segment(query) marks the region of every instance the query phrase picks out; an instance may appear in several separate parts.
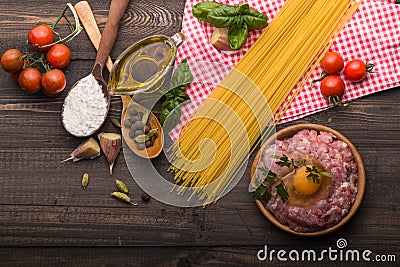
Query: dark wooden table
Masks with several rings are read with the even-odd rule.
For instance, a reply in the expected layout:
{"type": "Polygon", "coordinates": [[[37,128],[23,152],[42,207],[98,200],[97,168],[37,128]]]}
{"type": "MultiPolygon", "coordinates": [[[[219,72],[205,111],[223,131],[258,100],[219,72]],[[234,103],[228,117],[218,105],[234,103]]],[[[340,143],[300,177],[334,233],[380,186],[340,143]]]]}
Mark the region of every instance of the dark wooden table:
{"type": "MultiPolygon", "coordinates": [[[[257,252],[267,245],[269,250],[312,250],[321,251],[330,247],[335,249],[338,238],[347,239],[347,248],[362,251],[368,249],[375,255],[385,255],[389,261],[394,254],[398,263],[400,259],[400,184],[399,180],[400,166],[400,90],[395,88],[354,101],[348,107],[331,109],[292,123],[279,125],[278,129],[296,123],[307,122],[323,124],[341,132],[355,144],[364,160],[367,176],[367,186],[363,203],[353,219],[341,229],[326,236],[315,238],[301,238],[282,232],[264,218],[247,192],[249,169],[236,187],[216,204],[205,208],[181,208],[167,205],[152,199],[146,203],[141,201],[142,190],[132,179],[121,153],[117,160],[113,177],[109,175],[104,156],[88,161],[60,163],[82,141],[67,134],[60,123],[60,112],[67,90],[57,97],[49,98],[40,93],[33,95],[25,93],[1,70],[0,91],[0,266],[169,266],[218,265],[252,266],[271,264],[269,260],[262,262],[257,259],[257,252]],[[114,190],[114,177],[125,181],[135,201],[140,202],[137,207],[128,206],[111,197],[110,192],[114,190]],[[80,186],[81,176],[85,171],[91,175],[89,187],[84,191],[80,186]]],[[[111,55],[114,60],[127,46],[144,37],[154,34],[171,35],[180,30],[185,1],[131,1],[123,20],[111,55]]],[[[0,4],[0,53],[14,47],[26,52],[29,48],[25,43],[28,30],[38,21],[53,22],[67,1],[19,1],[3,0],[0,4]]],[[[72,59],[66,70],[68,88],[91,70],[96,52],[84,31],[70,44],[72,59]]],[[[91,5],[101,30],[105,25],[110,1],[91,1],[91,5]]],[[[121,109],[121,100],[113,97],[110,116],[119,118],[121,109]]],[[[281,262],[275,257],[272,263],[279,265],[310,265],[314,262],[281,262]]],[[[152,162],[161,170],[168,166],[166,159],[162,155],[152,162]]],[[[101,131],[119,131],[108,119],[101,131]]],[[[330,262],[326,257],[323,265],[349,265],[351,262],[330,262]]],[[[377,262],[361,262],[352,264],[378,266],[377,262]]],[[[385,265],[396,265],[392,262],[385,265]]]]}

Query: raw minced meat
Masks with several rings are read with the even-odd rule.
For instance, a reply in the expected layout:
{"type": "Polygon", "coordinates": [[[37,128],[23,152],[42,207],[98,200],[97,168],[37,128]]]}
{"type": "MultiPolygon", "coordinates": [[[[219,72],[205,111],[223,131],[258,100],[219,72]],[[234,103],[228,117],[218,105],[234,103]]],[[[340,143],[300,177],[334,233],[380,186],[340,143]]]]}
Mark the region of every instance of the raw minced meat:
{"type": "MultiPolygon", "coordinates": [[[[309,205],[295,205],[289,201],[284,204],[273,186],[272,197],[265,205],[268,210],[283,224],[287,224],[292,231],[301,232],[313,232],[331,227],[340,222],[343,217],[347,215],[355,199],[357,192],[358,170],[351,151],[346,143],[337,139],[333,134],[326,132],[320,132],[305,129],[298,132],[293,137],[275,141],[275,145],[264,148],[261,157],[261,161],[258,166],[268,165],[271,160],[271,150],[276,155],[280,155],[284,154],[290,158],[295,158],[297,154],[304,154],[315,158],[323,164],[327,171],[335,175],[330,181],[329,193],[326,198],[320,199],[309,205]]],[[[273,163],[269,169],[281,177],[287,173],[287,168],[279,166],[273,163]]],[[[256,172],[260,175],[259,171],[256,172]]]]}

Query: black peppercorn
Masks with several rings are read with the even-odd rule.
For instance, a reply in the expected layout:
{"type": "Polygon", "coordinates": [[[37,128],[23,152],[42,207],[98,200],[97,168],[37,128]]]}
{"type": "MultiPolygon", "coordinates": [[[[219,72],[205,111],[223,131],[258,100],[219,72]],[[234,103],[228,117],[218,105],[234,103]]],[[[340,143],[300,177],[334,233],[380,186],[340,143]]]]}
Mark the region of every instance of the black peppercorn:
{"type": "Polygon", "coordinates": [[[152,146],[152,142],[150,141],[146,141],[145,144],[146,148],[151,147],[152,146]]]}
{"type": "Polygon", "coordinates": [[[141,118],[140,117],[136,115],[137,116],[131,116],[131,118],[130,119],[133,124],[137,121],[141,121],[141,118]]]}
{"type": "Polygon", "coordinates": [[[141,197],[142,197],[142,200],[146,202],[150,200],[150,196],[146,193],[143,193],[141,197]]]}
{"type": "Polygon", "coordinates": [[[136,130],[135,133],[135,137],[143,134],[143,131],[141,130],[136,130]]]}
{"type": "Polygon", "coordinates": [[[143,122],[139,120],[140,121],[136,121],[134,125],[135,125],[136,130],[142,130],[143,131],[144,130],[144,126],[143,122]]]}
{"type": "Polygon", "coordinates": [[[135,108],[134,107],[130,107],[128,110],[129,114],[132,116],[136,116],[137,114],[137,112],[135,108]]]}
{"type": "Polygon", "coordinates": [[[124,126],[128,128],[130,128],[132,126],[132,122],[130,120],[126,119],[124,121],[124,126]]]}
{"type": "Polygon", "coordinates": [[[136,137],[135,133],[135,129],[131,129],[129,132],[129,136],[132,138],[135,138],[136,137]]]}

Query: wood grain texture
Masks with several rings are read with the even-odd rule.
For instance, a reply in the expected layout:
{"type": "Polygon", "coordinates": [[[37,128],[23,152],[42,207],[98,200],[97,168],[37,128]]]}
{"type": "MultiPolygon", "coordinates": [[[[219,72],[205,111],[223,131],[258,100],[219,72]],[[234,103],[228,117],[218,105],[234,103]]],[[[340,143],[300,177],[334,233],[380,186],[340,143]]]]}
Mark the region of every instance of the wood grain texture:
{"type": "MultiPolygon", "coordinates": [[[[104,156],[91,160],[61,163],[82,141],[67,134],[60,123],[61,108],[67,91],[54,98],[47,98],[42,94],[30,95],[23,91],[2,71],[0,81],[0,266],[218,266],[256,266],[269,264],[257,261],[256,254],[265,244],[272,249],[310,249],[321,250],[336,246],[338,238],[346,238],[350,249],[370,249],[376,254],[394,254],[400,261],[400,186],[397,181],[400,170],[400,124],[399,87],[353,101],[348,107],[331,109],[285,125],[278,125],[278,129],[297,123],[320,123],[341,132],[354,143],[363,158],[367,175],[367,186],[363,203],[353,219],[338,231],[320,238],[305,239],[289,235],[277,229],[264,218],[247,192],[249,167],[238,185],[225,197],[207,208],[182,208],[166,205],[153,199],[145,203],[140,198],[142,190],[132,179],[121,152],[117,160],[111,177],[104,156]],[[111,197],[110,193],[115,190],[114,178],[122,180],[130,187],[132,199],[140,204],[136,207],[128,206],[111,197]],[[90,174],[90,181],[87,190],[81,190],[80,180],[84,171],[90,174]]],[[[127,46],[144,37],[154,34],[171,35],[180,30],[185,1],[141,1],[131,1],[123,18],[111,56],[114,60],[127,46]]],[[[6,0],[0,2],[0,53],[15,46],[23,51],[28,50],[25,41],[28,30],[39,20],[49,22],[55,19],[67,1],[16,1],[6,0]]],[[[67,87],[88,74],[97,54],[84,31],[70,44],[72,60],[65,70],[67,78],[67,87]]],[[[110,1],[90,1],[101,30],[105,25],[110,1]]],[[[120,97],[113,97],[111,103],[110,116],[119,118],[122,109],[120,97]]],[[[152,161],[161,174],[167,176],[167,159],[162,155],[152,161]]],[[[108,119],[100,131],[114,132],[119,130],[108,119]]],[[[309,262],[292,263],[288,266],[310,265],[309,262]]],[[[332,266],[338,263],[324,262],[324,266],[332,266]]],[[[274,265],[285,266],[275,258],[274,265]]],[[[159,115],[159,105],[154,112],[159,115]]]]}

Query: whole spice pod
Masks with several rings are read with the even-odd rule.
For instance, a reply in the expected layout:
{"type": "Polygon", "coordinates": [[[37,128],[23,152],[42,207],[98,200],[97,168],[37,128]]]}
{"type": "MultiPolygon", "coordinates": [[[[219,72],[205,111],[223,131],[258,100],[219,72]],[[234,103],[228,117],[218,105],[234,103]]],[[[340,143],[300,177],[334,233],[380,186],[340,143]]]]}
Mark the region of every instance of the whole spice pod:
{"type": "Polygon", "coordinates": [[[100,146],[107,159],[109,166],[110,173],[112,176],[112,172],[115,161],[120,151],[122,142],[121,137],[121,135],[116,133],[99,133],[98,137],[100,141],[100,146]]]}
{"type": "Polygon", "coordinates": [[[72,157],[70,157],[62,161],[64,162],[69,160],[78,161],[84,159],[92,159],[100,155],[100,147],[98,143],[94,138],[90,137],[82,142],[70,155],[72,157]]]}
{"type": "Polygon", "coordinates": [[[121,192],[127,194],[129,193],[129,190],[125,183],[117,179],[116,178],[115,182],[117,189],[121,192]]]}
{"type": "Polygon", "coordinates": [[[130,197],[126,194],[121,192],[112,192],[111,195],[119,200],[136,206],[138,204],[132,202],[130,197]]]}
{"type": "Polygon", "coordinates": [[[88,173],[84,173],[82,177],[82,182],[81,180],[82,188],[85,190],[88,185],[89,181],[89,177],[88,173]]]}

